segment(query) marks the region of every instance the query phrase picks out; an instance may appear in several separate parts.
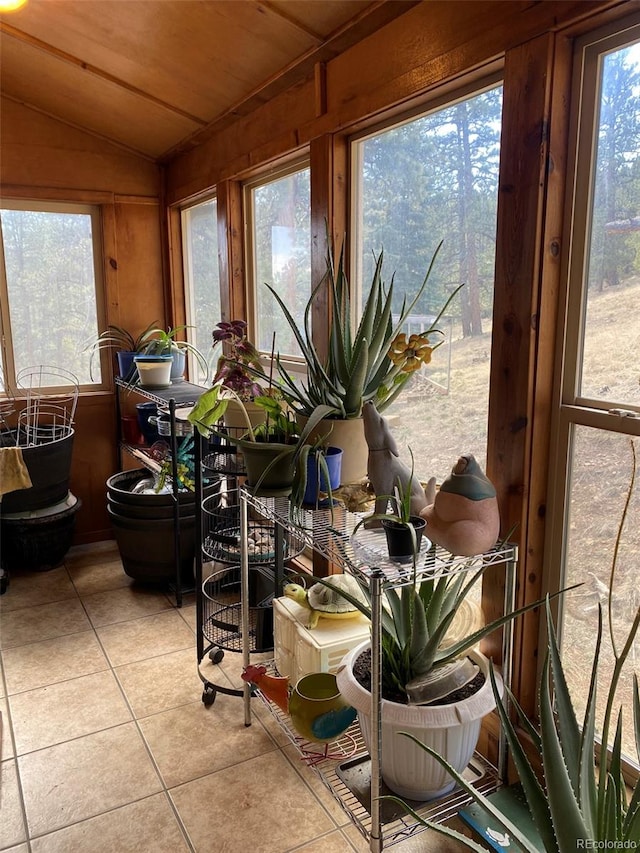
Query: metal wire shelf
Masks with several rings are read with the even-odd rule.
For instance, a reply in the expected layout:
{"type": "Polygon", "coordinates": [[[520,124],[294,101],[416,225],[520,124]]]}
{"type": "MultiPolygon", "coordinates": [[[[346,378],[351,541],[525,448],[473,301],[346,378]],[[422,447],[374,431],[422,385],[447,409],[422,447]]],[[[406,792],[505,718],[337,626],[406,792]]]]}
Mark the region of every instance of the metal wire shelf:
{"type": "MultiPolygon", "coordinates": [[[[357,720],[335,741],[330,744],[332,758],[308,761],[310,767],[318,776],[365,839],[369,840],[372,829],[372,821],[370,811],[370,761],[357,720]]],[[[428,828],[391,801],[383,803],[381,814],[381,836],[385,848],[419,834],[428,828]]],[[[452,818],[473,799],[461,788],[455,788],[452,792],[436,800],[424,802],[407,801],[421,819],[439,823],[443,823],[452,818]]],[[[498,789],[502,785],[497,771],[485,758],[475,753],[464,775],[466,779],[478,790],[486,795],[498,789]]],[[[258,689],[256,693],[289,739],[302,754],[300,759],[305,761],[305,754],[317,748],[318,744],[308,744],[292,728],[290,718],[264,696],[258,689]]],[[[393,793],[383,785],[381,795],[393,793]]]]}
{"type": "MultiPolygon", "coordinates": [[[[389,560],[384,542],[384,535],[377,529],[369,530],[361,526],[355,536],[353,531],[366,514],[354,513],[340,506],[329,509],[312,510],[295,506],[285,497],[268,498],[262,497],[256,498],[249,489],[243,489],[243,496],[249,505],[302,540],[305,545],[334,563],[345,567],[349,571],[368,581],[374,569],[384,574],[384,583],[390,585],[405,585],[414,581],[413,565],[395,563],[389,560]]],[[[424,579],[461,572],[474,572],[483,567],[490,567],[514,562],[517,558],[517,546],[499,544],[493,549],[474,558],[454,556],[444,549],[429,543],[420,549],[416,563],[416,577],[424,579]]]]}

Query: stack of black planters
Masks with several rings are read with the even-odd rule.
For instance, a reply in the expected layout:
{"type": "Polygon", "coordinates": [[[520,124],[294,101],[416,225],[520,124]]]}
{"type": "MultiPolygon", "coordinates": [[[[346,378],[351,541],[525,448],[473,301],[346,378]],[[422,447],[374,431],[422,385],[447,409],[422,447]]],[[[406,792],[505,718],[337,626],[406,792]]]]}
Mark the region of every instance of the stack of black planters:
{"type": "Polygon", "coordinates": [[[69,490],[69,484],[74,434],[72,425],[77,397],[77,382],[62,370],[38,368],[17,378],[25,383],[26,405],[19,413],[13,427],[5,412],[0,420],[0,448],[19,446],[32,483],[31,488],[5,493],[0,504],[0,564],[2,568],[2,592],[6,588],[10,571],[45,571],[60,565],[72,543],[76,514],[82,503],[69,490]],[[70,388],[69,394],[55,396],[33,391],[30,385],[45,386],[64,381],[70,388]]]}

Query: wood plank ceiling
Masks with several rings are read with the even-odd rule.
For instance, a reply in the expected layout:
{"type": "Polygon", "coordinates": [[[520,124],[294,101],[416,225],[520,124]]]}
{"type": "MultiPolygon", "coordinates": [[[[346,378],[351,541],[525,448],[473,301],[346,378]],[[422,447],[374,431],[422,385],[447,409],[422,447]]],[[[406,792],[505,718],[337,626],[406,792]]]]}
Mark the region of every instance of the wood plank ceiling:
{"type": "Polygon", "coordinates": [[[20,10],[0,14],[0,93],[70,124],[89,131],[160,162],[197,143],[198,137],[246,112],[290,85],[313,74],[315,63],[328,60],[416,4],[406,0],[28,0],[20,10]]]}

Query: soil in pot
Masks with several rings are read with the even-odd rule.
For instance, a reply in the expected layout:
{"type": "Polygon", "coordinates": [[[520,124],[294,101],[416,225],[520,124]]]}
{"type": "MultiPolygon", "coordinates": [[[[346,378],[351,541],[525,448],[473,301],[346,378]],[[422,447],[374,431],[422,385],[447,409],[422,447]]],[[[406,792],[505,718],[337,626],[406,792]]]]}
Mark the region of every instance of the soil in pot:
{"type": "MultiPolygon", "coordinates": [[[[461,701],[475,694],[485,682],[485,675],[480,671],[471,682],[435,701],[427,703],[431,706],[447,705],[461,701]]],[[[353,666],[353,674],[358,683],[367,691],[371,692],[371,649],[367,648],[356,659],[353,666]]],[[[382,682],[382,698],[406,705],[406,695],[402,692],[387,678],[386,681],[383,671],[382,682]]]]}

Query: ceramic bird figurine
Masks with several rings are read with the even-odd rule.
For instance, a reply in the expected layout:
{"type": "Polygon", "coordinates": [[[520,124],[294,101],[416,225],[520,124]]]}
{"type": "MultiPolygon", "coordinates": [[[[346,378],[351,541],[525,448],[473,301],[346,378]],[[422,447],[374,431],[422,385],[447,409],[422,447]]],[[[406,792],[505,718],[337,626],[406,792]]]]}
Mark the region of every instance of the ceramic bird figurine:
{"type": "Polygon", "coordinates": [[[333,589],[321,583],[316,583],[307,590],[299,584],[290,583],[283,586],[283,594],[309,611],[309,617],[307,627],[311,630],[316,627],[320,618],[341,619],[357,617],[360,611],[341,595],[339,590],[343,589],[352,596],[366,603],[357,580],[353,576],[346,574],[336,574],[327,578],[328,582],[332,584],[333,589]]]}
{"type": "MultiPolygon", "coordinates": [[[[289,694],[289,678],[266,675],[266,667],[262,666],[248,665],[240,676],[245,681],[255,684],[266,698],[290,716],[294,728],[304,740],[326,744],[321,754],[310,750],[302,750],[307,754],[307,759],[313,762],[333,756],[329,753],[328,744],[338,738],[346,731],[356,718],[358,712],[345,701],[337,687],[335,674],[322,672],[308,674],[302,677],[289,694]]],[[[342,749],[339,753],[343,759],[346,755],[342,749]]]]}
{"type": "Polygon", "coordinates": [[[284,677],[268,675],[265,666],[248,665],[244,670],[241,677],[245,682],[252,683],[256,685],[267,699],[280,708],[284,713],[288,713],[289,699],[289,681],[288,677],[284,677]]]}
{"type": "Polygon", "coordinates": [[[472,454],[463,454],[459,458],[433,499],[419,513],[427,522],[427,535],[431,541],[442,546],[455,555],[472,556],[483,553],[495,545],[500,529],[500,520],[495,488],[486,476],[472,454]]]}

